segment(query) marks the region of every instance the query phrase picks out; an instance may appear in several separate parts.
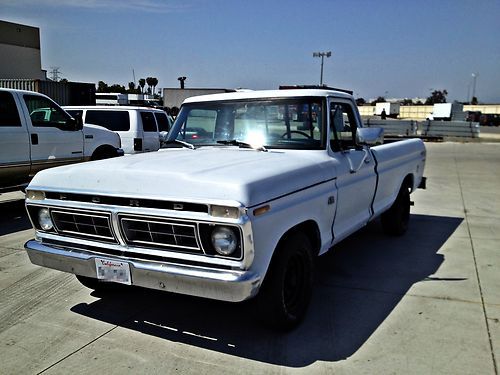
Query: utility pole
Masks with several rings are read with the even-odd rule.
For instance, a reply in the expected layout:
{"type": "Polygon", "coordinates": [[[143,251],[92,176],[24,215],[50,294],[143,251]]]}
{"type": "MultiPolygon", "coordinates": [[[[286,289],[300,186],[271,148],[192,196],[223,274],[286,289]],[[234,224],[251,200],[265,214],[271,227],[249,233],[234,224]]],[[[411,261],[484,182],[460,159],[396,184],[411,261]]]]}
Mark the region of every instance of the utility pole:
{"type": "Polygon", "coordinates": [[[320,82],[321,87],[323,84],[323,73],[324,59],[325,55],[328,59],[332,54],[331,51],[326,51],[328,52],[315,52],[313,53],[313,57],[321,57],[321,65],[320,82]]]}
{"type": "Polygon", "coordinates": [[[51,80],[55,81],[55,82],[59,81],[60,73],[59,69],[61,68],[59,67],[51,67],[51,71],[50,72],[51,76],[51,80]]]}

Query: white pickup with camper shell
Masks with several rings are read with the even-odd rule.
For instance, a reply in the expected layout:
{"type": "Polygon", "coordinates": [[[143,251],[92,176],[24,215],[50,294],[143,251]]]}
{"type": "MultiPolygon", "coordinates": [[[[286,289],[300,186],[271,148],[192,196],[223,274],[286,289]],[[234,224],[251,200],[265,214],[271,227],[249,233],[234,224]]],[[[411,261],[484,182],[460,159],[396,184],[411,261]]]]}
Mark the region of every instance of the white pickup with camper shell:
{"type": "Polygon", "coordinates": [[[413,139],[383,145],[382,129],[363,128],[353,97],[345,92],[322,89],[252,91],[201,96],[185,99],[167,140],[172,147],[159,152],[49,170],[38,174],[28,187],[26,205],[36,232],[36,239],[27,242],[25,246],[32,263],[75,274],[84,285],[94,289],[108,288],[119,283],[233,302],[255,298],[260,317],[277,327],[291,330],[305,315],[313,287],[316,257],[325,253],[340,241],[380,216],[386,233],[400,236],[406,231],[410,217],[410,193],[424,184],[425,148],[421,140],[413,139]]]}

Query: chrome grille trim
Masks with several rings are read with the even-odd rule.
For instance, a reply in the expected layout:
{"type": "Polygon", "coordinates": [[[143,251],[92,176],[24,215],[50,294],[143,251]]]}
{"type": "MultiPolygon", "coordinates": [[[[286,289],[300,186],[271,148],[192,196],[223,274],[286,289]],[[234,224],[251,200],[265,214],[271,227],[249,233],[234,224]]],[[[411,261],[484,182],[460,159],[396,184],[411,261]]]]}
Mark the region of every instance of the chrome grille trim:
{"type": "Polygon", "coordinates": [[[71,210],[51,209],[50,211],[54,224],[56,230],[59,234],[77,238],[91,238],[102,241],[117,243],[117,240],[114,235],[111,225],[111,214],[102,212],[82,211],[71,210]]]}
{"type": "Polygon", "coordinates": [[[129,245],[163,248],[180,249],[202,253],[197,226],[195,223],[182,223],[170,220],[164,220],[153,217],[140,217],[119,215],[120,229],[126,244],[129,245]]]}

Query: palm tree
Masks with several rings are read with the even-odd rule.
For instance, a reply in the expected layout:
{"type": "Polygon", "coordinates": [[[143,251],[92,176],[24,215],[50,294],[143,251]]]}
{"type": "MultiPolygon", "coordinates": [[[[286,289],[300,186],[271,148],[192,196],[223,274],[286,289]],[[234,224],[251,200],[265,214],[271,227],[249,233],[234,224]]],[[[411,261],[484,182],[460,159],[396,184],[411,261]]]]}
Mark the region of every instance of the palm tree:
{"type": "Polygon", "coordinates": [[[149,93],[151,93],[151,89],[153,85],[154,81],[153,82],[154,78],[152,77],[147,77],[146,80],[147,86],[148,84],[148,89],[149,93]]]}
{"type": "Polygon", "coordinates": [[[152,80],[153,90],[153,94],[155,93],[156,87],[158,84],[158,79],[155,77],[153,77],[152,80]]]}
{"type": "Polygon", "coordinates": [[[146,80],[144,78],[140,78],[142,79],[139,79],[139,85],[141,88],[141,93],[144,93],[144,87],[146,83],[146,80]]]}

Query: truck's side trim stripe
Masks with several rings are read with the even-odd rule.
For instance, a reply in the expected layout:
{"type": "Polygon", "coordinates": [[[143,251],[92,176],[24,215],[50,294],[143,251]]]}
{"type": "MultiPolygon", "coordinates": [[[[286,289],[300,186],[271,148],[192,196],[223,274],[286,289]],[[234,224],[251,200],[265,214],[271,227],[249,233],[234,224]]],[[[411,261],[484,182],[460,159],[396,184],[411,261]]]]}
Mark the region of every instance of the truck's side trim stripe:
{"type": "Polygon", "coordinates": [[[307,186],[296,190],[276,197],[270,199],[248,207],[249,209],[262,205],[272,202],[272,201],[280,199],[294,194],[323,184],[334,181],[338,178],[335,177],[330,179],[326,180],[307,186]]]}
{"type": "Polygon", "coordinates": [[[6,168],[19,167],[23,167],[30,166],[30,163],[28,162],[20,162],[22,163],[16,162],[11,162],[9,163],[4,163],[0,164],[0,168],[6,168]]]}

